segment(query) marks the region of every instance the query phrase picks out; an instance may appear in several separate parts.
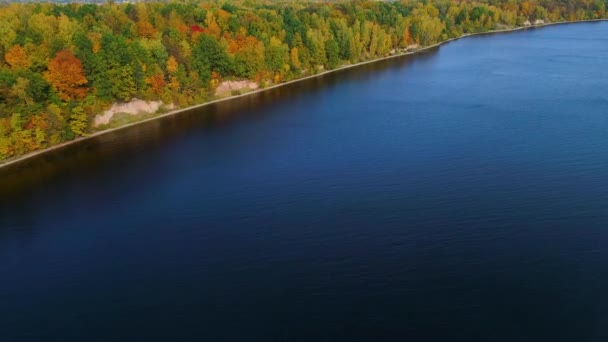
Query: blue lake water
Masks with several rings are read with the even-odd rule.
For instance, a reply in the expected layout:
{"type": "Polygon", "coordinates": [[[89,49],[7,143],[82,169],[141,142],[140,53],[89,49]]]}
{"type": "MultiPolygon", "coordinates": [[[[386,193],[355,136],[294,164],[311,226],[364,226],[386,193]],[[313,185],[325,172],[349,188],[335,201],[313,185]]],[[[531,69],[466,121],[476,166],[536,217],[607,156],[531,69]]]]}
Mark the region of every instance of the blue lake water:
{"type": "Polygon", "coordinates": [[[608,40],[608,23],[585,23],[466,38],[420,54],[367,65],[136,126],[63,149],[0,171],[0,341],[604,341],[608,340],[608,40]]]}

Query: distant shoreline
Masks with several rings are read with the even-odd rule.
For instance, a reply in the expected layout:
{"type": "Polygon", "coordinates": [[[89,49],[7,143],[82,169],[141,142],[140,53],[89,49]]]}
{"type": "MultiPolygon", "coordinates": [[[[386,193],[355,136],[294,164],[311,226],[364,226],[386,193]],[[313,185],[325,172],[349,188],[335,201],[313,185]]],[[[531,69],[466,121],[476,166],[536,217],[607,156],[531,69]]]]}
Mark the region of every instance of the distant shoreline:
{"type": "Polygon", "coordinates": [[[444,41],[412,51],[404,52],[357,63],[345,65],[331,70],[327,70],[320,73],[303,77],[245,93],[211,101],[175,110],[149,118],[127,124],[119,127],[106,129],[95,133],[40,150],[29,153],[11,160],[0,162],[0,169],[5,168],[47,153],[52,151],[61,149],[65,147],[83,142],[90,139],[155,120],[206,106],[247,96],[295,83],[300,82],[343,70],[381,61],[420,53],[463,38],[482,35],[511,32],[557,25],[594,22],[608,21],[608,18],[604,19],[598,19],[554,22],[536,25],[526,26],[475,33],[462,34],[462,36],[448,39],[444,41]]]}

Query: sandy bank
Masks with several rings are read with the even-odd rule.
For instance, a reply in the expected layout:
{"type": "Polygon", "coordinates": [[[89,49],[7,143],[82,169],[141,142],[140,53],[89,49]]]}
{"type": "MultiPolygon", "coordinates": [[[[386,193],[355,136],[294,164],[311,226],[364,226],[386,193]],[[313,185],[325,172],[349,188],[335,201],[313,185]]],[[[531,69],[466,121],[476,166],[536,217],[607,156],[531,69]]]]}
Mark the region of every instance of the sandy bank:
{"type": "Polygon", "coordinates": [[[247,80],[242,80],[240,81],[224,81],[219,84],[216,89],[215,96],[222,96],[231,95],[235,91],[247,91],[259,89],[259,85],[255,82],[247,80]]]}
{"type": "Polygon", "coordinates": [[[160,109],[163,104],[162,101],[146,101],[138,99],[134,99],[129,102],[125,103],[114,103],[111,108],[102,113],[95,116],[93,126],[95,127],[109,123],[115,114],[122,113],[133,115],[145,114],[150,113],[156,113],[160,109]]]}

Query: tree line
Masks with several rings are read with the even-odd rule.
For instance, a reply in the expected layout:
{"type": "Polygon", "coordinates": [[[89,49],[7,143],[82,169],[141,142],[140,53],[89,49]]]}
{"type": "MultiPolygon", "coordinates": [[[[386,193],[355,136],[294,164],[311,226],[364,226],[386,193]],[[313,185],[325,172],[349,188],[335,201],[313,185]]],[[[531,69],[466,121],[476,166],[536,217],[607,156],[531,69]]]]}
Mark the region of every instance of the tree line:
{"type": "Polygon", "coordinates": [[[178,2],[155,2],[119,4],[0,4],[0,161],[89,134],[96,129],[92,124],[93,117],[116,102],[125,102],[135,98],[155,100],[182,107],[213,100],[215,87],[223,80],[246,79],[255,81],[262,86],[279,83],[344,65],[382,57],[472,33],[517,27],[538,20],[553,22],[605,18],[607,0],[487,0],[481,1],[435,0],[386,2],[366,0],[352,0],[333,2],[282,2],[258,0],[178,2]]]}

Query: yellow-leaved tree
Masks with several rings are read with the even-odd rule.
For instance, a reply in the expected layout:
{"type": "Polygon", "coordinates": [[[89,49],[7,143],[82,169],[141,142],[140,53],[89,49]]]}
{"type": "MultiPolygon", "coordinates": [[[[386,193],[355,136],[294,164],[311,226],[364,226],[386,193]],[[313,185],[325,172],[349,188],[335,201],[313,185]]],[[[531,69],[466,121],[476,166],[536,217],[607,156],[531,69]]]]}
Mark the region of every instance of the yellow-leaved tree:
{"type": "Polygon", "coordinates": [[[24,68],[29,68],[30,64],[28,57],[25,50],[19,45],[13,45],[7,52],[4,57],[5,61],[10,65],[13,70],[24,68]]]}

